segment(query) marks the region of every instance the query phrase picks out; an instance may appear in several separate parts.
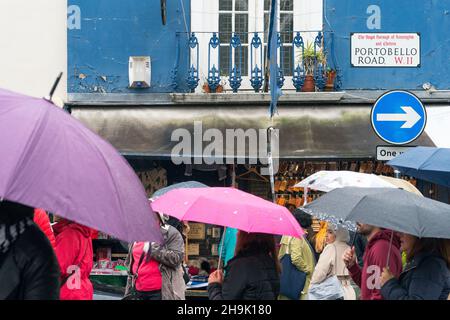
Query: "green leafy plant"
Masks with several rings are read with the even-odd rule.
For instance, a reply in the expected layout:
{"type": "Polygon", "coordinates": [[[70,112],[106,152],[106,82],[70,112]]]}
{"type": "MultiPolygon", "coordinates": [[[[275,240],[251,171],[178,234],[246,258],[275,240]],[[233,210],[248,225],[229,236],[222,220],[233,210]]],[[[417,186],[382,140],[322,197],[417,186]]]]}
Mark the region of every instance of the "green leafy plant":
{"type": "Polygon", "coordinates": [[[320,50],[314,51],[314,47],[313,43],[309,42],[308,42],[305,48],[302,57],[302,53],[301,51],[297,57],[298,62],[303,60],[305,69],[305,75],[314,75],[314,71],[316,64],[316,62],[322,64],[325,70],[326,64],[326,55],[320,50]]]}

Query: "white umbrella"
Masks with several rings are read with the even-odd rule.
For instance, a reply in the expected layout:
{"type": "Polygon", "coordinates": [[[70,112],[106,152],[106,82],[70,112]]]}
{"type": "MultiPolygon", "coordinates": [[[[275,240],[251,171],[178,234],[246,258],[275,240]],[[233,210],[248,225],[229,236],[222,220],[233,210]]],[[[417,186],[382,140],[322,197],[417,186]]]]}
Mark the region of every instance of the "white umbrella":
{"type": "Polygon", "coordinates": [[[338,188],[349,187],[376,188],[396,188],[396,186],[374,174],[368,174],[349,171],[319,171],[298,183],[294,186],[321,191],[328,192],[338,188]]]}

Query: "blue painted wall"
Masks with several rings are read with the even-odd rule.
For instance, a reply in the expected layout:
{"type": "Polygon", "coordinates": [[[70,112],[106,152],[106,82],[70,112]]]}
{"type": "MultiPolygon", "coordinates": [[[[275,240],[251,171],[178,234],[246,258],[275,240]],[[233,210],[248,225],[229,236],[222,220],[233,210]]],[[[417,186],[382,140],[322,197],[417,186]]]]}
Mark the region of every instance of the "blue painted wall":
{"type": "MultiPolygon", "coordinates": [[[[187,37],[184,33],[180,36],[184,45],[180,46],[178,73],[174,74],[177,57],[177,32],[186,32],[181,0],[167,0],[167,22],[165,27],[162,23],[160,4],[160,0],[68,0],[68,93],[124,93],[131,92],[135,93],[187,91],[185,84],[187,65],[187,37]],[[152,60],[152,71],[151,88],[145,89],[128,89],[128,64],[129,56],[141,56],[150,56],[152,60]],[[176,89],[173,85],[174,75],[179,85],[176,89]]],[[[190,0],[183,0],[186,17],[186,23],[189,29],[190,23],[190,0]]]]}
{"type": "MultiPolygon", "coordinates": [[[[329,60],[333,60],[342,71],[342,89],[422,89],[422,84],[428,82],[432,84],[438,89],[450,89],[450,0],[419,0],[415,1],[407,0],[324,0],[324,28],[327,34],[331,31],[334,35],[334,53],[329,60]],[[350,62],[350,32],[419,32],[421,36],[421,68],[352,68],[350,62]],[[371,5],[377,5],[381,10],[381,29],[369,30],[367,26],[367,19],[371,15],[367,13],[367,8],[371,5]]],[[[331,53],[332,40],[328,38],[327,49],[331,53]]]]}

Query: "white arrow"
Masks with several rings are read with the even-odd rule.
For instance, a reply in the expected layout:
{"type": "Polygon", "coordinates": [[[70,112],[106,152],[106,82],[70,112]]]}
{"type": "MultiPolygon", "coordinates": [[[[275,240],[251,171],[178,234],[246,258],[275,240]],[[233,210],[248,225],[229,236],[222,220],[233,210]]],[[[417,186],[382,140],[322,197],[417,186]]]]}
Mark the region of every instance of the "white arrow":
{"type": "Polygon", "coordinates": [[[401,108],[405,113],[383,114],[377,114],[377,121],[393,121],[404,122],[404,124],[400,127],[403,128],[412,128],[421,118],[421,117],[412,107],[408,106],[402,106],[401,108]]]}

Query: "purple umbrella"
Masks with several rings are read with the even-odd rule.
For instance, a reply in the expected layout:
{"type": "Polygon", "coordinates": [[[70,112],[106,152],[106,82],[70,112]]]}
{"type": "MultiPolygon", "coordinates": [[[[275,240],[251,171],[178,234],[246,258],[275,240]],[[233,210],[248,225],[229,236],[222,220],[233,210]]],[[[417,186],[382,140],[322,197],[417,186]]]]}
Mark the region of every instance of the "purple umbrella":
{"type": "Polygon", "coordinates": [[[0,200],[5,199],[37,208],[41,208],[89,227],[97,229],[125,241],[153,241],[161,243],[162,238],[160,230],[142,185],[133,170],[122,156],[108,143],[88,129],[76,119],[46,100],[22,95],[0,89],[0,200]]]}

